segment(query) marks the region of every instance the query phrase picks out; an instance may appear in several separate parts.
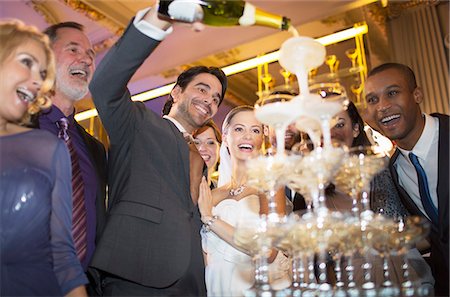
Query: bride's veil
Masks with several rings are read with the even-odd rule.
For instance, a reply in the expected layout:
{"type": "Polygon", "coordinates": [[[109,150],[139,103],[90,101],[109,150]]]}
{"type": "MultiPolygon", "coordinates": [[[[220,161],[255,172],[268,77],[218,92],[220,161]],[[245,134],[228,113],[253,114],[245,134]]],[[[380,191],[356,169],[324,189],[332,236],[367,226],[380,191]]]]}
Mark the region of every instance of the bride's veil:
{"type": "Polygon", "coordinates": [[[231,158],[227,148],[223,141],[222,143],[219,150],[220,160],[218,171],[219,173],[218,183],[217,186],[220,187],[231,182],[231,158]]]}

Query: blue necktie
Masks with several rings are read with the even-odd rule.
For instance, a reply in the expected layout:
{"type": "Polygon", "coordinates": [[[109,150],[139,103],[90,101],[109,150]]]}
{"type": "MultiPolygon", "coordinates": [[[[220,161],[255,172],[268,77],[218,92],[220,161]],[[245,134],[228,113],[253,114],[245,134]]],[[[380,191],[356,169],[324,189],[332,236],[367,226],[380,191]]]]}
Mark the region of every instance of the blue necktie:
{"type": "Polygon", "coordinates": [[[419,190],[420,195],[423,206],[427,214],[434,225],[438,226],[438,214],[437,210],[432,201],[429,189],[427,177],[425,172],[423,168],[420,164],[417,156],[413,153],[409,153],[409,157],[416,170],[417,174],[419,190]]]}

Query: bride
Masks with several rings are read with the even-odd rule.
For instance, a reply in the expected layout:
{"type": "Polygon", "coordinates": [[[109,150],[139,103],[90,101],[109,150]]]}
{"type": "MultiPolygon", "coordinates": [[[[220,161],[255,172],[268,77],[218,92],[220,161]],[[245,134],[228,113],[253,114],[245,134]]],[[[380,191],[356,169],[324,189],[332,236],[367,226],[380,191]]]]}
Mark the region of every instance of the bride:
{"type": "MultiPolygon", "coordinates": [[[[259,155],[263,141],[263,125],[255,118],[253,106],[239,106],[230,111],[224,121],[222,130],[223,136],[223,141],[221,149],[221,164],[219,168],[219,187],[211,191],[205,178],[201,183],[198,203],[204,225],[202,232],[202,241],[205,259],[205,276],[208,296],[243,296],[245,290],[252,286],[254,278],[254,268],[251,256],[233,242],[233,236],[236,224],[241,220],[256,217],[268,211],[267,199],[254,188],[247,186],[246,161],[259,155]]],[[[269,257],[271,282],[277,287],[289,286],[288,273],[289,265],[285,256],[274,249],[269,257]]],[[[284,212],[284,196],[280,194],[279,210],[280,214],[284,212]]]]}

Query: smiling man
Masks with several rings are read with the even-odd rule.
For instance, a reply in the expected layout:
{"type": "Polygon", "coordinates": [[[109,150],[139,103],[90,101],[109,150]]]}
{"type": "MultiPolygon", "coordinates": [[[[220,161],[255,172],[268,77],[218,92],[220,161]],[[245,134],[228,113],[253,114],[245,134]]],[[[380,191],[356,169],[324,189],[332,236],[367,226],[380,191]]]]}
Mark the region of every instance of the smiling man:
{"type": "Polygon", "coordinates": [[[172,29],[170,23],[158,19],[155,8],[139,11],[120,39],[100,63],[90,86],[94,101],[102,121],[110,138],[110,210],[107,224],[91,264],[103,274],[103,295],[109,296],[206,296],[203,259],[200,235],[201,222],[197,204],[199,186],[204,168],[204,163],[193,142],[190,134],[205,124],[217,111],[226,91],[227,78],[219,68],[201,66],[193,67],[181,73],[169,97],[170,112],[162,118],[140,102],[133,102],[126,86],[140,66],[172,29]]]}
{"type": "Polygon", "coordinates": [[[391,172],[404,204],[412,214],[426,217],[432,226],[430,237],[431,253],[430,262],[435,280],[435,296],[448,296],[449,260],[449,248],[448,244],[449,232],[449,116],[441,114],[429,114],[422,113],[420,106],[424,96],[421,88],[417,86],[415,76],[412,70],[405,65],[394,63],[387,63],[374,68],[369,74],[365,86],[365,99],[368,107],[362,114],[367,123],[374,129],[385,135],[397,145],[397,149],[391,159],[390,166],[391,172]]]}
{"type": "MultiPolygon", "coordinates": [[[[50,98],[53,104],[49,110],[42,113],[34,123],[37,128],[48,130],[59,137],[64,139],[71,153],[72,164],[73,232],[74,242],[78,257],[86,272],[91,259],[94,253],[96,242],[100,235],[104,225],[106,208],[105,202],[106,198],[107,163],[105,147],[74,120],[75,110],[75,103],[84,98],[88,92],[88,86],[93,76],[95,54],[90,41],[84,32],[81,24],[74,22],[66,22],[52,25],[43,32],[48,35],[55,55],[56,65],[56,78],[54,90],[50,98]]],[[[95,295],[93,286],[88,286],[88,295],[95,295]]],[[[91,284],[95,283],[91,279],[91,284]]]]}

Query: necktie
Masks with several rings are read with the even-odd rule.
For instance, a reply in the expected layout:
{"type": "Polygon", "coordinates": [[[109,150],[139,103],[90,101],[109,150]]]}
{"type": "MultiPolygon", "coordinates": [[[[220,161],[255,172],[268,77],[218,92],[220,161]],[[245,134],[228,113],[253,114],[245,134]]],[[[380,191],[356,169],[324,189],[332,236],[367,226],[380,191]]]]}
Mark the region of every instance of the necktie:
{"type": "Polygon", "coordinates": [[[413,153],[409,153],[409,158],[416,169],[418,181],[419,191],[422,203],[425,211],[434,225],[438,226],[438,214],[437,210],[432,201],[429,189],[427,177],[425,172],[423,168],[420,164],[417,156],[413,153]]]}
{"type": "Polygon", "coordinates": [[[205,164],[195,145],[193,141],[192,135],[184,131],[183,135],[189,147],[189,152],[190,172],[189,170],[190,178],[190,191],[193,202],[196,206],[198,200],[200,183],[203,175],[204,166],[205,164]]]}
{"type": "Polygon", "coordinates": [[[82,261],[85,259],[87,250],[87,243],[86,239],[87,231],[86,232],[87,222],[84,195],[84,183],[82,177],[78,156],[75,150],[75,148],[67,131],[69,123],[67,118],[62,118],[55,123],[59,129],[58,137],[65,141],[69,150],[72,164],[72,199],[73,203],[72,224],[72,232],[74,240],[76,252],[79,260],[82,261]]]}

